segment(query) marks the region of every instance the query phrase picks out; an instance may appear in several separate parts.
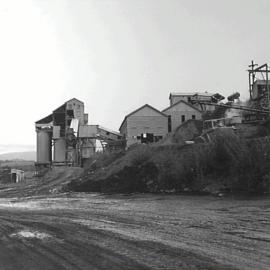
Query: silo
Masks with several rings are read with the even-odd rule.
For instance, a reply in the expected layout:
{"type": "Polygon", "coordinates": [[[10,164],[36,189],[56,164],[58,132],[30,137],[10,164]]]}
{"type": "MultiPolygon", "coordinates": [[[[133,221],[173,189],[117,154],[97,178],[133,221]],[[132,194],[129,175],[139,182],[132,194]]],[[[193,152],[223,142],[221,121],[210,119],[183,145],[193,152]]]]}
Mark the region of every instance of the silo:
{"type": "Polygon", "coordinates": [[[42,129],[38,130],[37,131],[37,163],[50,163],[51,161],[51,142],[50,133],[45,130],[40,130],[42,129]]]}
{"type": "Polygon", "coordinates": [[[66,143],[65,138],[60,138],[55,140],[54,141],[54,162],[65,162],[66,160],[66,143]]]}

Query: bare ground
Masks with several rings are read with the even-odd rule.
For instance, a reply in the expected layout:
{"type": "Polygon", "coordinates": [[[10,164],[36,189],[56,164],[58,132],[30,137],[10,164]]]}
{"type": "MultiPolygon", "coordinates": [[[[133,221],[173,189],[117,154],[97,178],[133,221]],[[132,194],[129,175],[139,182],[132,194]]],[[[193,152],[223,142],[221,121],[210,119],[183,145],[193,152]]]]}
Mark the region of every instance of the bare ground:
{"type": "Polygon", "coordinates": [[[245,199],[219,198],[204,196],[148,195],[111,195],[107,196],[96,194],[64,194],[60,195],[42,196],[23,198],[0,198],[0,269],[141,269],[270,269],[270,197],[245,199]]]}

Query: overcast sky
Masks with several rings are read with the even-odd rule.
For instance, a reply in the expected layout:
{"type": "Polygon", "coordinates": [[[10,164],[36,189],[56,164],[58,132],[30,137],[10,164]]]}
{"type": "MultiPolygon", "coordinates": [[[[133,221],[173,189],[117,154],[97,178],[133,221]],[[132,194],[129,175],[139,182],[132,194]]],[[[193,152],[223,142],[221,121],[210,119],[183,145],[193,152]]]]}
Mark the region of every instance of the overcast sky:
{"type": "Polygon", "coordinates": [[[261,64],[269,61],[270,37],[269,33],[270,11],[270,0],[123,0],[0,0],[0,59],[1,123],[0,144],[23,145],[35,145],[34,122],[45,116],[69,99],[75,97],[84,101],[91,124],[99,124],[114,130],[118,129],[125,115],[147,102],[160,110],[169,105],[168,97],[171,91],[188,92],[198,91],[219,92],[226,96],[236,91],[240,92],[243,99],[248,97],[248,76],[246,69],[252,59],[261,64]]]}

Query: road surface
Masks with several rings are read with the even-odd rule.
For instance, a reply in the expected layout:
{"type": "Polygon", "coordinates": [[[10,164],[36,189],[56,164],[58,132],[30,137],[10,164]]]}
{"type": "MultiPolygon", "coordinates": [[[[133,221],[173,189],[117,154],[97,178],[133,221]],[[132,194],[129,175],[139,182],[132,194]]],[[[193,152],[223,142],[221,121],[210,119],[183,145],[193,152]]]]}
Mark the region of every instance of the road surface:
{"type": "Polygon", "coordinates": [[[69,194],[41,196],[23,198],[0,198],[0,270],[61,269],[172,269],[270,269],[270,197],[246,199],[220,198],[207,196],[159,195],[127,195],[69,194]]]}

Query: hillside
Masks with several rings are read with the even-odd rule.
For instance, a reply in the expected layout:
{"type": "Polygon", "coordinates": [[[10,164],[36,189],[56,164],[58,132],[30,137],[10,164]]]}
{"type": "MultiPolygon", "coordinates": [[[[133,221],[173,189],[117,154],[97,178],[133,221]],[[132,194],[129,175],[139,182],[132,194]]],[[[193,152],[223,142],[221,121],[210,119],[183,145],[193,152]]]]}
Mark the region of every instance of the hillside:
{"type": "Polygon", "coordinates": [[[67,186],[68,190],[79,191],[87,191],[111,193],[156,192],[213,192],[236,192],[240,191],[249,192],[264,192],[270,190],[270,169],[268,165],[270,162],[270,150],[269,137],[266,137],[249,140],[242,139],[234,134],[232,130],[217,130],[212,142],[205,143],[201,143],[190,145],[182,145],[177,143],[165,145],[140,145],[136,146],[124,153],[110,154],[107,153],[98,155],[91,160],[83,175],[80,179],[75,179],[67,186]]]}
{"type": "Polygon", "coordinates": [[[0,160],[18,160],[35,161],[36,159],[36,152],[34,151],[26,151],[24,152],[13,152],[0,154],[0,160]]]}

